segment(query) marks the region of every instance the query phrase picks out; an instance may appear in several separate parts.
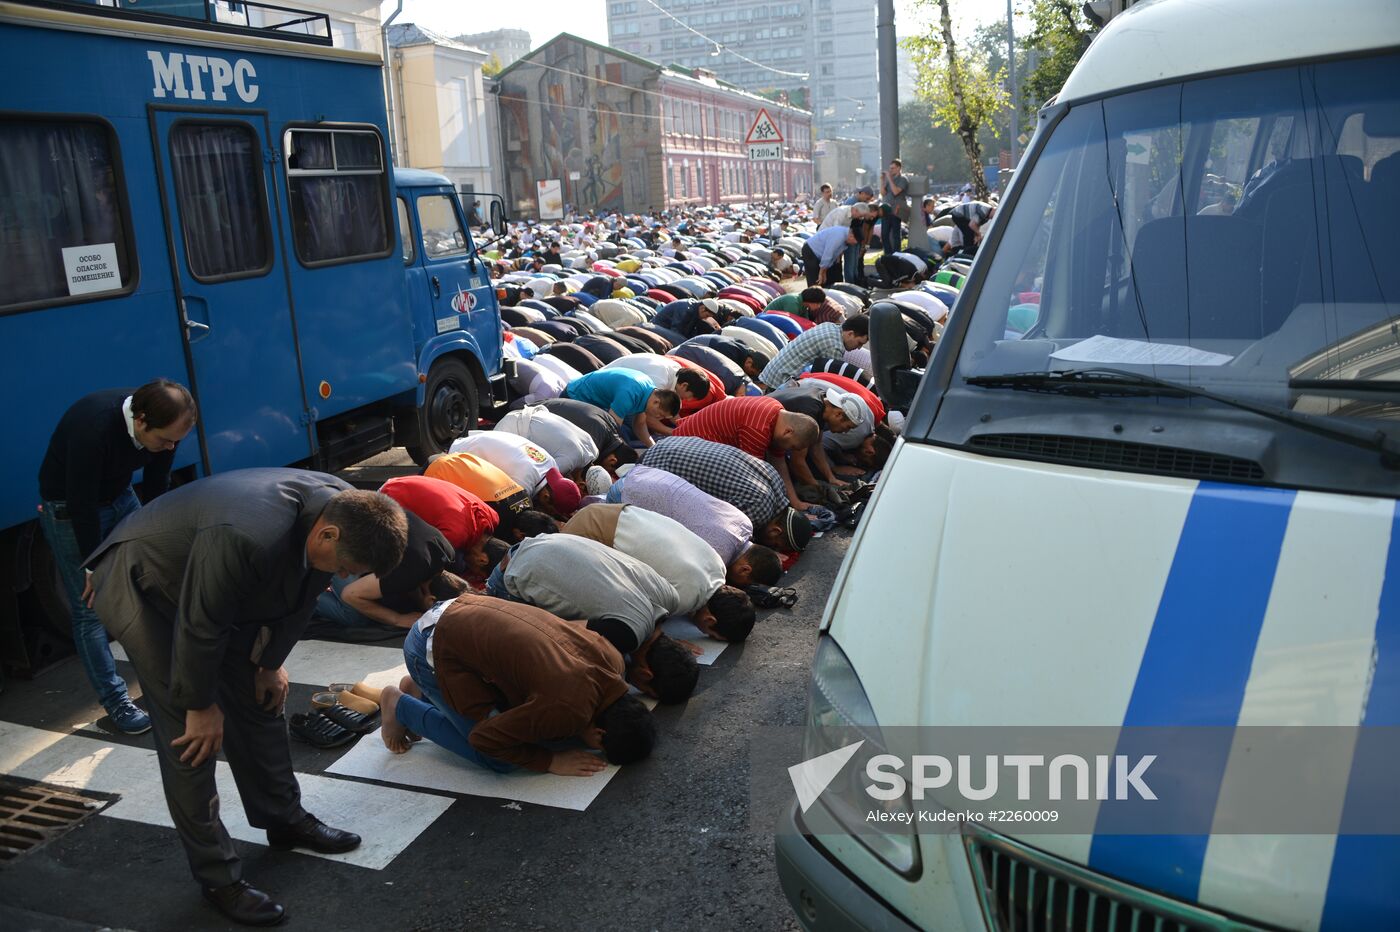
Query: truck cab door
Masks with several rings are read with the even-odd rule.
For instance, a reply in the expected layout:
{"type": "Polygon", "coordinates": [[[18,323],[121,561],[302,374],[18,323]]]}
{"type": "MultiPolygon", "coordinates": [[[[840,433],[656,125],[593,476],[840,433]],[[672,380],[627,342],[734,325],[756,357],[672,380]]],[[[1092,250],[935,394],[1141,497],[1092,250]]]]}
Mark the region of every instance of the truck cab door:
{"type": "Polygon", "coordinates": [[[475,246],[467,229],[458,199],[454,193],[432,191],[415,194],[415,207],[421,235],[418,244],[421,254],[424,279],[432,306],[433,330],[428,337],[460,330],[466,331],[475,341],[484,370],[489,375],[498,371],[500,364],[500,324],[494,296],[494,289],[485,263],[476,254],[475,246]]]}

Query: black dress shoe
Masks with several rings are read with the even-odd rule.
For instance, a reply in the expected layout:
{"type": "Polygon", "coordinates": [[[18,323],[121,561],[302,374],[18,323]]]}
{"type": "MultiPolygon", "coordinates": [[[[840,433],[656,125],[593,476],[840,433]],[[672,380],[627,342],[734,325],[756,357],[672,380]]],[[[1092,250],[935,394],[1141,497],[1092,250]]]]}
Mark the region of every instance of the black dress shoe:
{"type": "Polygon", "coordinates": [[[343,853],[358,847],[362,841],[359,835],[330,827],[309,813],[305,818],[295,825],[267,830],[267,837],[270,846],[276,849],[303,848],[322,853],[343,853]]]}
{"type": "Polygon", "coordinates": [[[226,886],[217,888],[203,888],[202,893],[205,899],[215,906],[223,915],[237,923],[252,926],[270,926],[280,924],[286,917],[284,908],[261,891],[240,880],[226,886]]]}

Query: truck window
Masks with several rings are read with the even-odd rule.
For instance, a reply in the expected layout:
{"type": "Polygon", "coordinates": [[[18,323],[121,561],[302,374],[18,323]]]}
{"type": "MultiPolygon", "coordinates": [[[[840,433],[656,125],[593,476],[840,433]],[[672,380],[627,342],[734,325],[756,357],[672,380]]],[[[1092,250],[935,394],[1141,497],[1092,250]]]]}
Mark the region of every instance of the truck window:
{"type": "Polygon", "coordinates": [[[95,121],[0,119],[0,282],[0,309],[66,299],[83,293],[100,296],[90,285],[70,282],[69,263],[77,277],[77,258],[71,251],[66,262],[64,250],[84,246],[109,246],[116,255],[118,276],[100,291],[121,292],[130,285],[133,272],[115,158],[116,143],[107,127],[95,121]]]}
{"type": "Polygon", "coordinates": [[[294,244],[298,258],[307,266],[386,256],[392,249],[392,229],[388,206],[388,180],[382,156],[382,143],[377,132],[366,130],[289,129],[285,139],[285,155],[294,244]]]}
{"type": "Polygon", "coordinates": [[[431,259],[467,254],[467,239],[455,209],[453,199],[443,195],[425,195],[418,198],[419,219],[422,229],[424,254],[431,259]]]}
{"type": "Polygon", "coordinates": [[[198,124],[181,122],[169,134],[176,192],[190,273],[199,281],[252,277],[264,274],[272,268],[269,212],[263,182],[263,159],[257,135],[249,125],[237,123],[198,124]]]}
{"type": "MultiPolygon", "coordinates": [[[[1000,229],[973,310],[956,366],[962,379],[1110,367],[1195,386],[1235,400],[1273,405],[1362,427],[1397,417],[1395,395],[1380,392],[1400,374],[1393,333],[1400,316],[1400,268],[1391,258],[1400,248],[1400,112],[1393,89],[1400,85],[1400,54],[1388,54],[1185,81],[1071,104],[1036,155],[1013,207],[993,221],[1000,229]]],[[[1021,396],[1050,415],[1108,406],[1102,398],[1050,394],[1021,396]]],[[[1302,453],[1296,461],[1277,456],[1278,469],[1314,467],[1302,453]]],[[[1279,427],[1280,442],[1291,443],[1298,430],[1279,427]]]]}
{"type": "Polygon", "coordinates": [[[415,242],[406,199],[398,196],[396,200],[399,228],[402,245],[402,253],[404,264],[409,265],[415,261],[416,257],[415,242]]]}

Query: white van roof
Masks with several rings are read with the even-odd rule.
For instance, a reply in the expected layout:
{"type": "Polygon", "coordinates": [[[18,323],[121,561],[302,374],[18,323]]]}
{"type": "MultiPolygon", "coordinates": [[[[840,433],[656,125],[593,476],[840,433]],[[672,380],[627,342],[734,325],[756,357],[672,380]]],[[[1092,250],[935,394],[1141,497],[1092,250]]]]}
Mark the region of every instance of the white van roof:
{"type": "Polygon", "coordinates": [[[1314,0],[1144,0],[1111,20],[1086,51],[1057,97],[1062,102],[1094,97],[1122,89],[1221,71],[1400,46],[1400,5],[1394,0],[1349,0],[1321,5],[1314,0]]]}

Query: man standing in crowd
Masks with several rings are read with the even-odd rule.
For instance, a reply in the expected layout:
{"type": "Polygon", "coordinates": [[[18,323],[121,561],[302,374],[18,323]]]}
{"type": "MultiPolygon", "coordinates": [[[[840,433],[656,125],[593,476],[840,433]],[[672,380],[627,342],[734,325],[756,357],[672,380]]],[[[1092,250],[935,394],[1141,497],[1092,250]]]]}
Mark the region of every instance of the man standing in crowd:
{"type": "Polygon", "coordinates": [[[290,754],[283,710],[289,686],[283,663],[305,627],[317,598],[334,575],[387,574],[401,562],[408,525],[402,507],[383,494],[354,490],[336,476],[290,469],[247,469],[215,475],[176,489],[124,520],[89,559],[97,614],[128,652],[150,706],[166,800],[192,870],[206,898],[228,918],[250,925],[271,925],[283,919],[283,907],[241,879],[241,864],[219,815],[214,756],[224,749],[250,825],[266,830],[270,846],[331,853],[349,851],[360,844],[358,835],[331,828],[304,810],[290,754]]]}
{"type": "Polygon", "coordinates": [[[819,227],[827,215],[837,206],[832,198],[832,188],[830,184],[823,183],[820,187],[819,196],[813,204],[813,220],[819,227]]]}
{"type": "Polygon", "coordinates": [[[806,279],[808,287],[833,285],[842,281],[842,268],[840,262],[846,248],[858,242],[848,226],[832,226],[818,231],[806,240],[801,251],[806,279]]]}
{"type": "Polygon", "coordinates": [[[954,207],[950,215],[960,234],[962,251],[974,256],[982,238],[982,227],[994,217],[996,208],[984,202],[968,200],[954,207]]]}
{"type": "Polygon", "coordinates": [[[908,198],[909,182],[902,172],[902,161],[897,158],[891,161],[881,180],[882,205],[881,220],[882,230],[881,237],[883,254],[893,254],[901,249],[903,238],[902,225],[910,216],[908,198]]]}
{"type": "Polygon", "coordinates": [[[70,607],[74,645],[85,672],[114,729],[126,734],[139,735],[151,729],[151,718],[131,700],[124,680],[118,675],[105,628],[92,609],[90,573],[80,569],[83,562],[120,521],[141,505],[132,487],[133,472],[143,469],[142,497],[148,502],[167,491],[175,449],[195,425],[196,407],[186,387],[162,378],[135,389],[117,388],[92,393],[76,401],[61,418],[51,438],[39,472],[40,524],[54,556],[70,607]]]}

